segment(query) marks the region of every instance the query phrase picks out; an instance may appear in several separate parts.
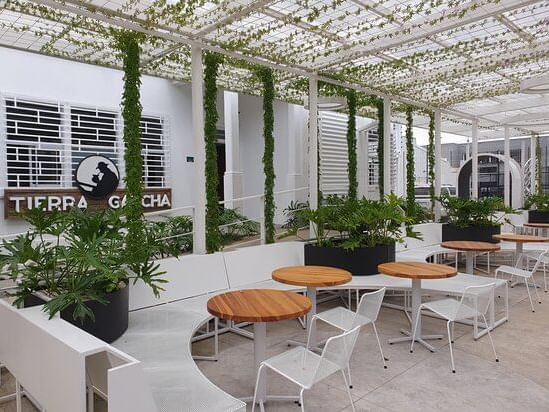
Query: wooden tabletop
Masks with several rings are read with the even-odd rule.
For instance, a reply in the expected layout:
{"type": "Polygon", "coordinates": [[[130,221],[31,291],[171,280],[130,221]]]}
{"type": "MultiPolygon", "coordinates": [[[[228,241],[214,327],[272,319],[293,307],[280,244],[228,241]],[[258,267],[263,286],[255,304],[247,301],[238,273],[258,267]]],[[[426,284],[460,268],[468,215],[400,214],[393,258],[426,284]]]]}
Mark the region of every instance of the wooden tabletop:
{"type": "Polygon", "coordinates": [[[524,223],[524,226],[528,227],[541,228],[549,228],[549,223],[524,223]]]}
{"type": "Polygon", "coordinates": [[[339,285],[347,283],[352,280],[352,274],[346,270],[332,267],[320,266],[291,266],[279,268],[273,271],[272,278],[277,281],[286,284],[301,286],[318,287],[327,287],[339,285]]]}
{"type": "Polygon", "coordinates": [[[449,278],[454,276],[458,273],[456,269],[447,265],[419,262],[391,262],[378,265],[378,270],[382,273],[390,276],[413,279],[434,279],[449,278]]]}
{"type": "Polygon", "coordinates": [[[207,302],[207,310],[212,315],[225,320],[233,320],[239,322],[270,322],[289,319],[295,319],[308,313],[311,309],[312,305],[310,299],[302,295],[291,292],[269,289],[246,289],[248,290],[233,291],[214,296],[207,302]]]}
{"type": "Polygon", "coordinates": [[[544,242],[549,241],[549,238],[543,237],[541,236],[525,235],[509,233],[503,233],[501,234],[493,235],[494,239],[512,242],[521,243],[544,242]]]}
{"type": "Polygon", "coordinates": [[[476,241],[446,241],[441,243],[441,246],[445,248],[462,251],[490,252],[500,250],[500,246],[496,244],[488,242],[476,241]]]}

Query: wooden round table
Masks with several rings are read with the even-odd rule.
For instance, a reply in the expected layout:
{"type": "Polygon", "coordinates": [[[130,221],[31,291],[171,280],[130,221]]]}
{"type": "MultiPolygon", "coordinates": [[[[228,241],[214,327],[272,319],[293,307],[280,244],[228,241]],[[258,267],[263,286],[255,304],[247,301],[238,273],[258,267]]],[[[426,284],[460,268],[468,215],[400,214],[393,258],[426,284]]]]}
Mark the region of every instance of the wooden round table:
{"type": "MultiPolygon", "coordinates": [[[[422,344],[431,351],[434,352],[435,348],[426,342],[426,340],[433,339],[442,339],[442,335],[422,335],[420,307],[422,299],[421,281],[424,279],[441,279],[453,277],[457,274],[457,270],[447,265],[418,262],[390,262],[378,265],[379,272],[389,276],[411,279],[412,283],[412,329],[417,322],[417,333],[415,341],[422,344]]],[[[401,329],[401,332],[407,336],[405,337],[390,339],[389,344],[400,342],[412,341],[412,331],[401,329]]]]}
{"type": "Polygon", "coordinates": [[[526,235],[517,234],[511,233],[503,233],[501,234],[493,235],[493,238],[502,241],[514,242],[516,246],[515,253],[515,262],[518,263],[521,255],[523,252],[523,243],[536,243],[545,242],[549,241],[549,238],[540,236],[526,235]]]}
{"type": "MultiPolygon", "coordinates": [[[[252,322],[254,326],[254,359],[257,371],[262,361],[266,359],[266,322],[271,322],[297,318],[306,314],[311,310],[311,302],[308,297],[292,292],[268,289],[248,289],[223,293],[215,296],[208,300],[207,309],[209,313],[221,319],[239,322],[252,322]]],[[[266,396],[266,387],[264,379],[258,391],[257,401],[261,404],[267,400],[299,400],[299,396],[266,396]]],[[[253,400],[253,396],[242,400],[247,401],[253,400]]]]}
{"type": "MultiPolygon", "coordinates": [[[[311,319],[316,313],[316,296],[318,287],[328,287],[340,285],[347,283],[352,280],[352,274],[344,269],[322,266],[292,266],[275,269],[272,273],[272,278],[281,283],[299,286],[303,286],[307,288],[307,296],[311,299],[312,307],[307,316],[307,328],[311,323],[311,319]]],[[[316,340],[313,332],[309,338],[313,347],[315,346],[316,340]]],[[[303,342],[289,341],[288,344],[294,344],[303,345],[303,342]]]]}
{"type": "Polygon", "coordinates": [[[524,223],[524,226],[529,227],[545,229],[548,229],[549,227],[549,223],[524,223]]]}
{"type": "Polygon", "coordinates": [[[488,242],[474,241],[448,241],[440,243],[443,248],[466,252],[466,273],[470,274],[474,274],[474,257],[475,253],[492,252],[500,250],[500,247],[496,244],[488,242]]]}

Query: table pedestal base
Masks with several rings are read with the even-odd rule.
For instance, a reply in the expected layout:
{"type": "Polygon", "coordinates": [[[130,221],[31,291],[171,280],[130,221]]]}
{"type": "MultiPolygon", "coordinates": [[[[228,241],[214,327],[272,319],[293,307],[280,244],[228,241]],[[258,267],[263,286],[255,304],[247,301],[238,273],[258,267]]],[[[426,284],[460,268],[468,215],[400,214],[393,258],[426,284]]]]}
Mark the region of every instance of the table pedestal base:
{"type": "MultiPolygon", "coordinates": [[[[436,349],[431,345],[426,342],[426,340],[439,340],[443,339],[443,335],[423,335],[416,337],[415,342],[422,344],[425,347],[432,352],[436,352],[436,349]]],[[[411,342],[412,340],[411,332],[404,329],[400,329],[400,332],[407,336],[403,337],[389,339],[389,344],[399,343],[404,342],[411,342]]]]}
{"type": "MultiPolygon", "coordinates": [[[[307,315],[307,327],[306,329],[308,333],[312,325],[312,318],[317,312],[317,291],[316,287],[307,287],[307,296],[311,302],[311,309],[307,315]]],[[[294,340],[287,340],[287,346],[298,346],[307,347],[307,342],[302,342],[294,340]]],[[[310,335],[310,347],[316,347],[316,332],[317,331],[313,330],[310,335]]]]}

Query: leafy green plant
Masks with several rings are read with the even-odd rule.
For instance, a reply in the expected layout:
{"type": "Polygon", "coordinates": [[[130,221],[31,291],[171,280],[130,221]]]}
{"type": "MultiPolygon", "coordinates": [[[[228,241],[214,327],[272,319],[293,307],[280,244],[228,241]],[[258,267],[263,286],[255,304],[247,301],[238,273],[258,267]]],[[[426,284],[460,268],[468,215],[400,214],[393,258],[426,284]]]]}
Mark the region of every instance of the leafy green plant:
{"type": "Polygon", "coordinates": [[[435,192],[435,130],[435,117],[434,112],[429,112],[429,130],[428,132],[429,140],[427,152],[428,170],[429,194],[430,199],[431,203],[431,214],[434,215],[436,195],[435,192]]]}
{"type": "Polygon", "coordinates": [[[217,139],[217,129],[216,127],[218,119],[217,104],[217,83],[218,67],[221,62],[222,57],[214,53],[207,53],[204,58],[205,67],[204,70],[204,109],[205,121],[204,128],[206,151],[205,171],[206,185],[206,249],[209,254],[218,251],[222,247],[221,236],[219,229],[220,215],[218,193],[218,182],[217,151],[216,147],[217,139]]]}
{"type": "Polygon", "coordinates": [[[356,131],[356,93],[353,89],[347,92],[348,119],[347,128],[348,167],[348,178],[349,182],[348,197],[353,199],[357,197],[358,180],[357,179],[357,155],[356,148],[357,144],[356,131]]]}
{"type": "Polygon", "coordinates": [[[289,229],[296,228],[298,229],[309,225],[309,221],[303,217],[300,211],[309,208],[308,200],[304,202],[292,200],[288,206],[282,211],[286,219],[283,228],[289,229]]]}
{"type": "Polygon", "coordinates": [[[416,237],[409,227],[411,219],[406,216],[400,205],[401,199],[391,193],[385,197],[383,201],[376,201],[365,199],[356,199],[329,197],[324,205],[315,210],[308,209],[301,212],[303,217],[315,223],[316,228],[315,237],[319,246],[326,246],[339,247],[349,250],[353,250],[360,247],[371,247],[403,241],[405,235],[416,237]],[[404,225],[407,229],[406,234],[402,231],[404,225]]]}
{"type": "Polygon", "coordinates": [[[525,209],[529,210],[533,209],[544,212],[549,212],[549,194],[540,193],[528,196],[525,202],[524,207],[525,209]]]}
{"type": "Polygon", "coordinates": [[[40,292],[49,298],[43,309],[52,317],[65,309],[72,309],[73,319],[82,321],[88,317],[94,319],[93,313],[88,306],[89,301],[97,301],[104,304],[108,303],[108,294],[126,287],[130,281],[142,280],[151,287],[155,295],[159,294],[165,281],[159,278],[163,273],[153,258],[160,252],[162,245],[147,236],[143,236],[143,249],[147,254],[140,257],[139,266],[134,262],[128,266],[125,254],[126,244],[130,239],[128,229],[129,223],[121,217],[121,213],[113,210],[99,211],[83,211],[74,207],[69,213],[56,211],[46,212],[38,207],[27,212],[23,217],[33,226],[27,233],[10,240],[4,240],[0,253],[0,270],[9,273],[12,279],[18,283],[15,304],[20,305],[33,294],[40,292]]]}
{"type": "Polygon", "coordinates": [[[155,257],[160,258],[164,258],[170,256],[177,256],[181,254],[192,250],[192,233],[193,229],[192,220],[189,216],[174,216],[160,220],[147,222],[146,231],[148,238],[158,242],[158,252],[155,257]]]}
{"type": "Polygon", "coordinates": [[[236,209],[231,209],[225,208],[222,212],[220,222],[221,227],[220,229],[223,245],[227,245],[233,242],[241,239],[258,235],[260,230],[258,222],[250,220],[236,209]]]}
{"type": "Polygon", "coordinates": [[[136,269],[140,266],[142,256],[146,256],[144,237],[145,237],[142,202],[143,188],[143,160],[141,154],[140,124],[142,111],[142,106],[140,102],[140,87],[141,83],[140,62],[140,47],[139,42],[142,37],[140,34],[128,31],[120,31],[116,37],[116,44],[121,53],[124,73],[124,87],[122,97],[122,115],[124,122],[124,130],[123,137],[125,149],[124,154],[124,159],[126,171],[125,181],[127,201],[124,207],[124,212],[126,216],[128,233],[125,254],[127,261],[136,269]]]}
{"type": "Polygon", "coordinates": [[[415,212],[417,211],[415,199],[415,169],[414,156],[413,133],[413,108],[410,106],[406,106],[406,119],[407,123],[406,132],[406,211],[408,216],[413,217],[415,212]]]}
{"type": "Polygon", "coordinates": [[[265,230],[265,237],[266,243],[274,243],[275,234],[274,219],[275,208],[274,199],[274,192],[275,174],[273,161],[274,151],[274,139],[273,134],[274,122],[273,103],[275,94],[274,85],[274,79],[272,69],[268,68],[260,68],[257,72],[263,84],[263,118],[264,126],[263,130],[264,142],[263,164],[265,181],[264,186],[264,208],[265,230]]]}
{"type": "Polygon", "coordinates": [[[497,197],[484,197],[477,200],[454,197],[447,195],[443,195],[438,199],[447,213],[447,222],[461,228],[469,227],[473,226],[490,227],[500,226],[507,221],[504,214],[507,213],[516,213],[513,209],[506,206],[501,198],[497,197]],[[498,212],[503,212],[503,214],[498,214],[498,212]]]}

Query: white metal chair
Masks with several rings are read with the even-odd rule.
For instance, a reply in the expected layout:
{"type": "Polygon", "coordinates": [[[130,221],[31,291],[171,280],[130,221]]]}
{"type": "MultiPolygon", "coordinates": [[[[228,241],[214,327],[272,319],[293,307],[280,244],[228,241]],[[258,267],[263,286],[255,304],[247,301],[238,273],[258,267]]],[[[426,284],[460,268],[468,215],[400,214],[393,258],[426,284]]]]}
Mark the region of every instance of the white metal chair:
{"type": "MultiPolygon", "coordinates": [[[[316,327],[316,321],[320,320],[334,327],[344,331],[348,331],[358,326],[361,327],[365,325],[372,324],[373,329],[376,337],[384,368],[387,368],[386,362],[375,323],[377,319],[386,290],[385,287],[376,291],[364,294],[361,299],[355,312],[343,307],[337,307],[317,314],[312,318],[311,325],[311,329],[316,327]]],[[[352,387],[350,369],[348,366],[349,380],[350,387],[352,387]]]]}
{"type": "MultiPolygon", "coordinates": [[[[470,286],[466,288],[460,300],[452,299],[451,298],[435,301],[423,303],[420,307],[420,317],[422,309],[426,309],[435,313],[447,321],[447,328],[451,358],[452,372],[455,373],[455,367],[452,344],[454,343],[453,338],[454,323],[457,321],[474,318],[480,316],[483,320],[486,327],[495,358],[497,363],[499,361],[490,332],[490,327],[487,322],[486,317],[486,313],[494,301],[494,295],[495,283],[478,286],[470,286]]],[[[415,322],[410,350],[412,353],[418,324],[419,315],[415,322]]]]}
{"type": "MultiPolygon", "coordinates": [[[[304,347],[298,346],[281,354],[275,356],[262,362],[258,370],[252,408],[252,412],[254,412],[257,398],[257,389],[262,379],[266,379],[265,373],[267,367],[301,387],[300,402],[302,412],[305,411],[303,395],[304,391],[309,389],[315,384],[325,379],[335,373],[341,371],[353,411],[355,408],[344,369],[348,366],[350,358],[353,352],[360,329],[360,325],[350,330],[328,339],[320,356],[304,347]]],[[[312,333],[309,329],[309,338],[312,333]]]]}
{"type": "MultiPolygon", "coordinates": [[[[549,262],[549,250],[547,250],[537,256],[536,262],[531,270],[523,269],[522,268],[505,265],[499,266],[495,271],[495,278],[497,278],[499,274],[508,274],[512,277],[518,277],[524,279],[531,306],[532,312],[535,312],[528,281],[532,278],[532,283],[539,303],[541,304],[541,302],[537,288],[533,280],[533,276],[537,271],[543,265],[545,285],[546,285],[546,275],[545,264],[549,262]]],[[[517,260],[517,266],[524,257],[524,255],[517,260]]]]}

